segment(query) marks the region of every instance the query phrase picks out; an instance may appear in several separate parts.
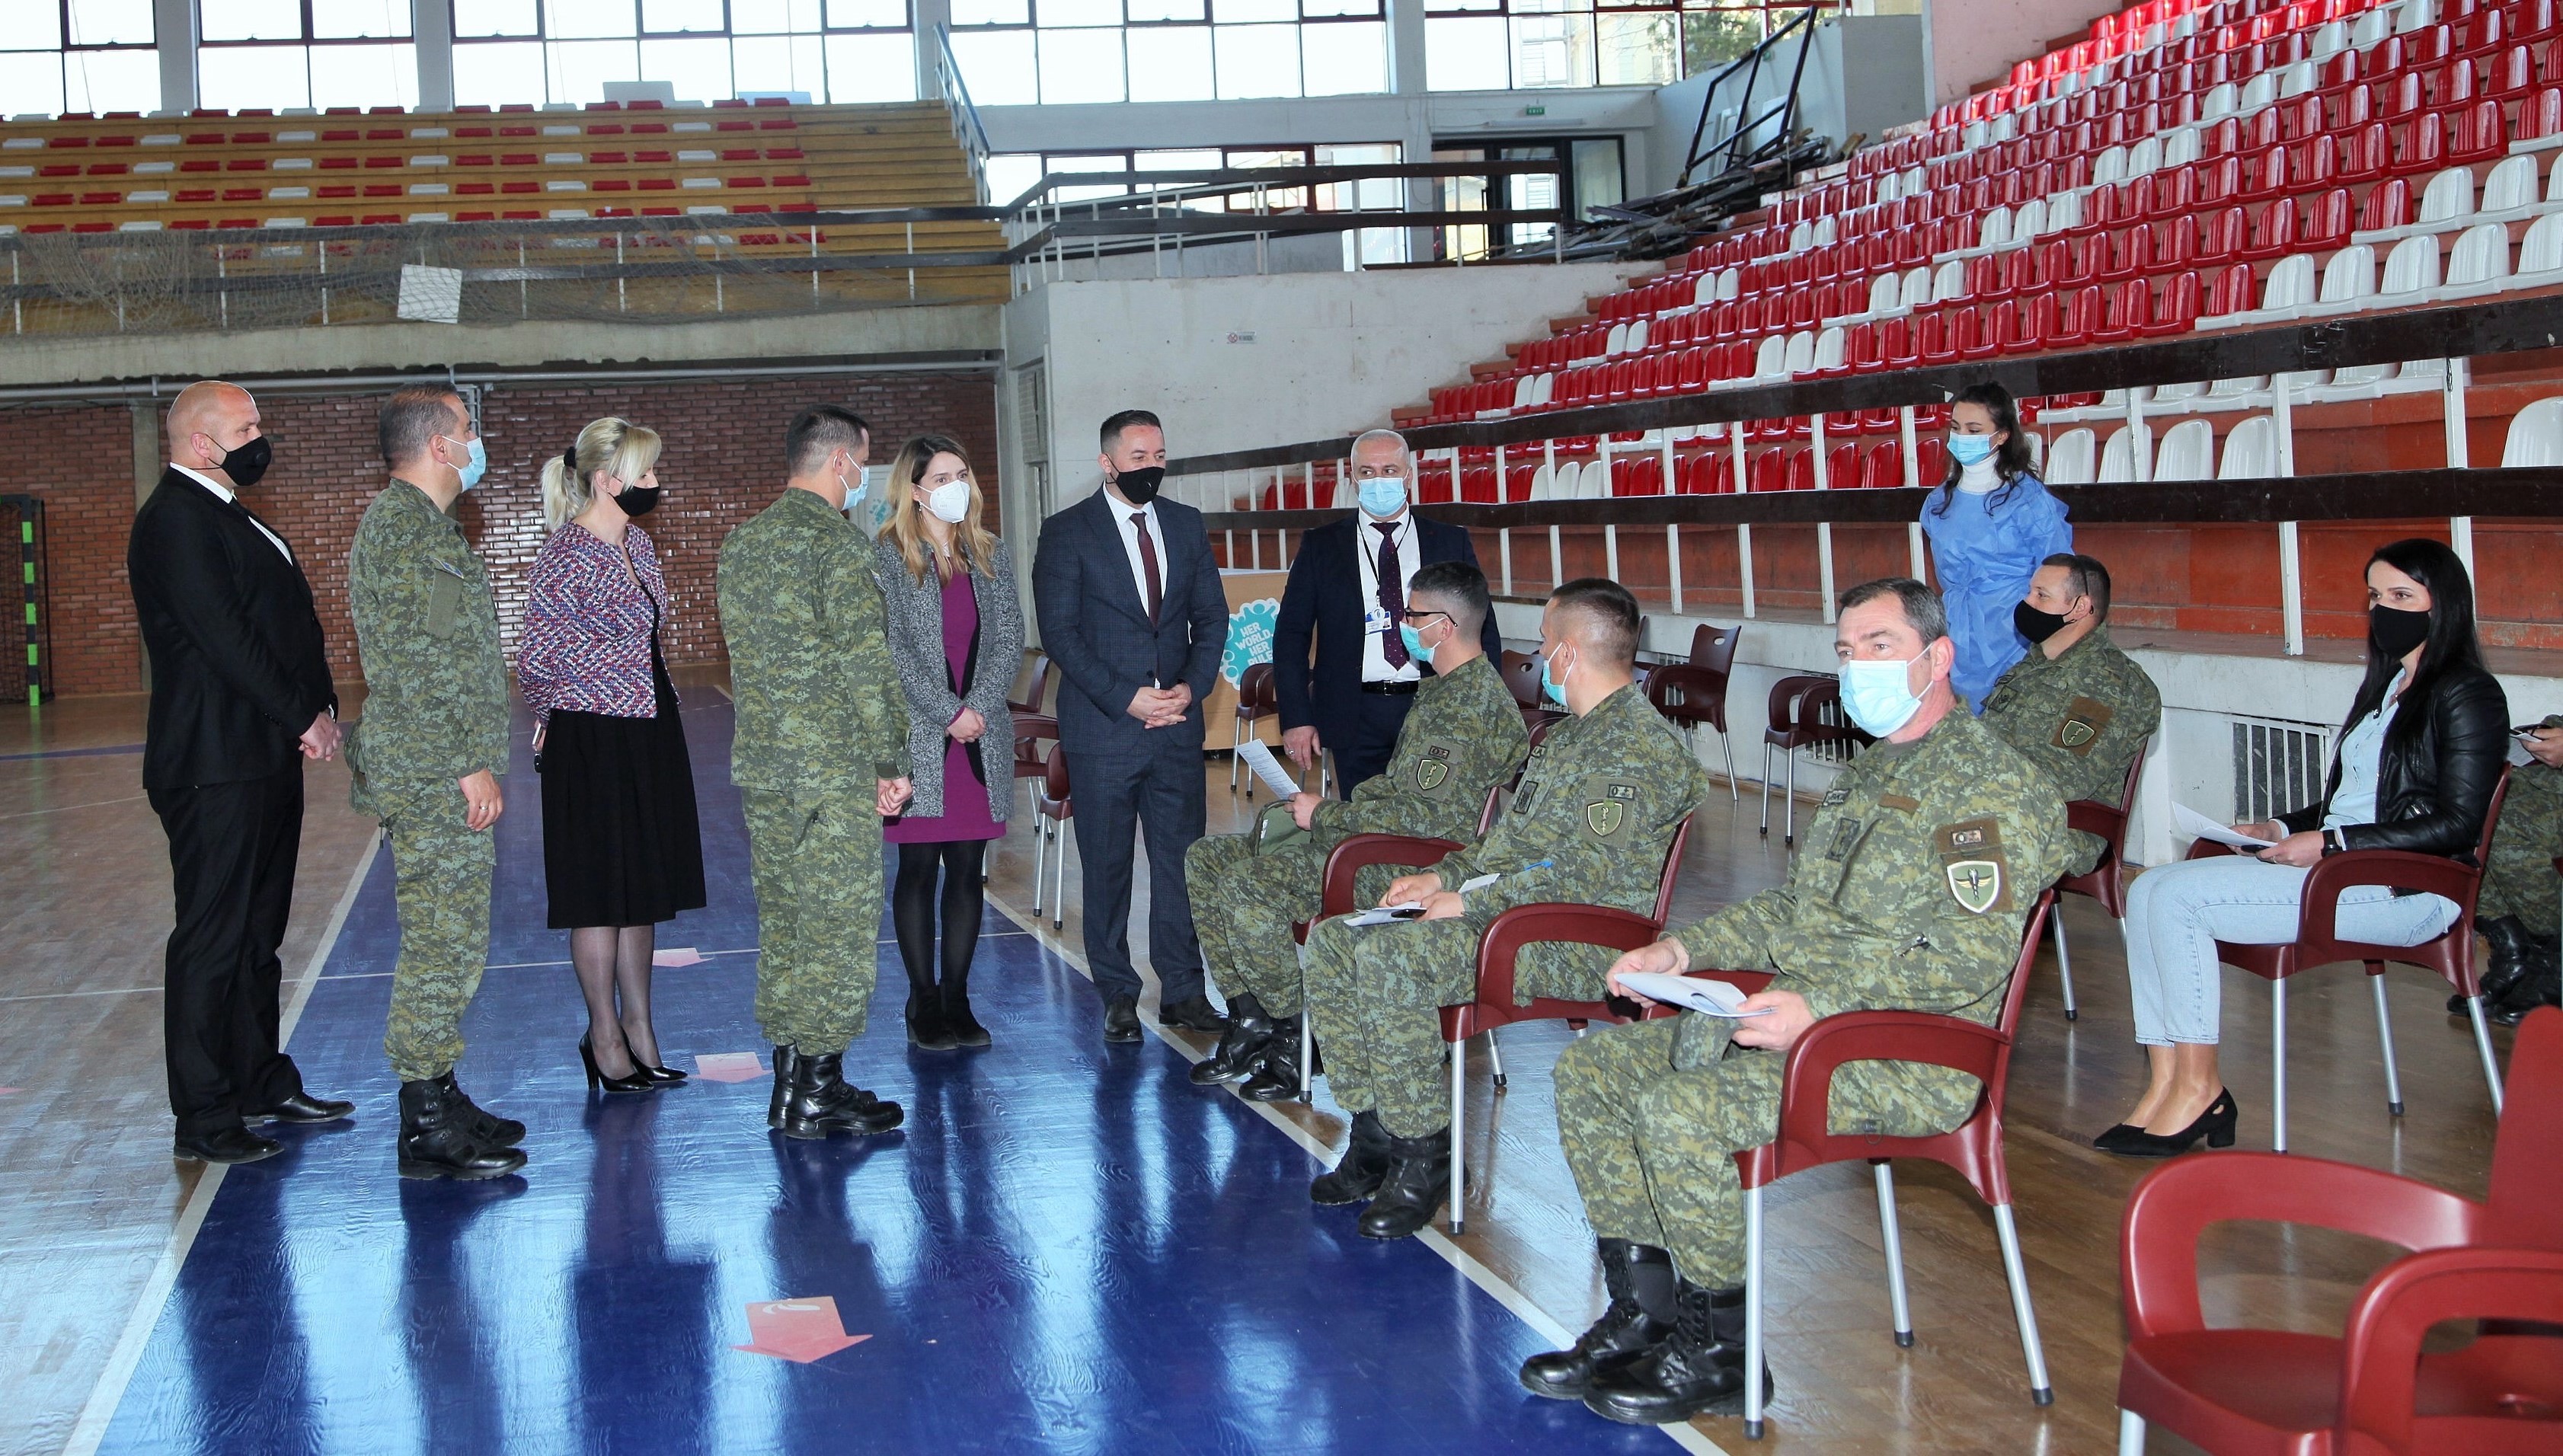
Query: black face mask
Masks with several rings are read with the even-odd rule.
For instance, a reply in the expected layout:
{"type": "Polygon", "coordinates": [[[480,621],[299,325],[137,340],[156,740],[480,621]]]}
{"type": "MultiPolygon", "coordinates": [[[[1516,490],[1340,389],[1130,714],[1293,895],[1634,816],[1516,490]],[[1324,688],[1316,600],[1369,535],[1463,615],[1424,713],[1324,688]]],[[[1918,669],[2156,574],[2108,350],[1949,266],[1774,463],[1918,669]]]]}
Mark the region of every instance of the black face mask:
{"type": "Polygon", "coordinates": [[[1120,471],[1112,482],[1122,497],[1133,506],[1145,506],[1158,494],[1165,471],[1163,467],[1151,466],[1120,471]]]}
{"type": "Polygon", "coordinates": [[[615,502],[627,517],[638,517],[650,513],[659,503],[665,487],[628,484],[622,493],[614,497],[615,502]]]}
{"type": "Polygon", "coordinates": [[[2042,644],[2068,625],[2065,616],[2039,610],[2024,601],[2016,605],[2013,622],[2016,631],[2033,644],[2042,644]]]}
{"type": "Polygon", "coordinates": [[[219,467],[227,474],[236,487],[246,488],[257,484],[272,463],[273,450],[268,439],[261,435],[228,454],[219,467]]]}
{"type": "Polygon", "coordinates": [[[2371,607],[2371,638],[2388,657],[2399,659],[2427,641],[2430,626],[2430,614],[2426,611],[2407,611],[2379,605],[2371,607]]]}

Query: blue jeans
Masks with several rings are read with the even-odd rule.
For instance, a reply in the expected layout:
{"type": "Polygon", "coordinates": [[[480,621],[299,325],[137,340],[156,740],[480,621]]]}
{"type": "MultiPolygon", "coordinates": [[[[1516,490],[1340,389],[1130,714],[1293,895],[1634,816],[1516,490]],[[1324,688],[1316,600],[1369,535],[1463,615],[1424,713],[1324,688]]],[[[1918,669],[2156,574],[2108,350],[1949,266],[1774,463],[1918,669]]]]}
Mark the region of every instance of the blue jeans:
{"type": "MultiPolygon", "coordinates": [[[[2137,1040],[2144,1045],[2214,1044],[2219,1040],[2221,977],[2215,942],[2262,945],[2287,944],[2297,938],[2302,887],[2309,870],[2234,855],[2182,861],[2145,871],[2133,880],[2123,927],[2137,1040]]],[[[2444,933],[2459,915],[2456,903],[2435,894],[2397,896],[2385,885],[2344,889],[2338,903],[2336,934],[2344,939],[2382,945],[2416,946],[2444,933]]]]}

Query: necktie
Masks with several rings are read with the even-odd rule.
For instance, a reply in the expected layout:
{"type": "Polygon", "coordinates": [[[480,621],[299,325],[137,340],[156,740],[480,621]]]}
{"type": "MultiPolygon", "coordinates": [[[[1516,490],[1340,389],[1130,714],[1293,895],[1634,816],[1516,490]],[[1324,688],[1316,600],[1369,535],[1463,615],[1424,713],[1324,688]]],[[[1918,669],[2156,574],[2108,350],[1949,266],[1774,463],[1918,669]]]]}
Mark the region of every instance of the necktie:
{"type": "Polygon", "coordinates": [[[1144,512],[1132,512],[1130,519],[1136,534],[1139,553],[1147,584],[1147,609],[1152,626],[1157,623],[1162,603],[1162,586],[1160,568],[1154,544],[1148,528],[1144,512]]]}
{"type": "Polygon", "coordinates": [[[1404,613],[1402,582],[1395,545],[1395,523],[1373,523],[1381,535],[1376,571],[1378,604],[1388,615],[1389,630],[1384,637],[1382,645],[1385,659],[1393,669],[1402,669],[1410,663],[1410,655],[1396,627],[1402,622],[1404,613]]]}

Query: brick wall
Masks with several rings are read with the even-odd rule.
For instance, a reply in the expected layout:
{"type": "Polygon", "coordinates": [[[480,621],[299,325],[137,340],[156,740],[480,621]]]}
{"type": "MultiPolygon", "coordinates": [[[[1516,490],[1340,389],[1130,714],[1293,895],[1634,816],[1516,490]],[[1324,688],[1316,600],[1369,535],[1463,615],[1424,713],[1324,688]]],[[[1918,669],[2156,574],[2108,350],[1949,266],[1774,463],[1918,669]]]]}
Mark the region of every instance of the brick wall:
{"type": "MultiPolygon", "coordinates": [[[[665,645],[671,662],[717,661],[725,656],[715,606],[714,573],[719,544],[731,528],[770,502],[782,482],[782,431],[796,408],[814,402],[845,403],[874,424],[875,483],[904,437],[927,430],[952,435],[969,451],[993,510],[999,486],[992,388],[985,374],[922,374],[611,385],[503,386],[484,390],[483,429],[492,464],[487,479],[460,502],[456,513],[498,584],[501,631],[511,653],[521,619],[524,578],[543,538],[538,472],[591,419],[614,412],[659,431],[666,441],[658,472],[669,493],[645,523],[657,544],[674,599],[665,645]]],[[[141,683],[140,652],[122,560],[133,509],[129,413],[121,407],[0,412],[0,494],[27,492],[45,497],[57,694],[134,691],[141,683]]],[[[377,392],[360,396],[281,395],[260,402],[277,462],[244,500],[292,542],[314,591],[333,665],[343,680],[360,676],[346,594],[345,561],[356,522],[384,479],[373,435],[377,392]]],[[[14,540],[15,518],[0,507],[0,524],[14,540]]]]}

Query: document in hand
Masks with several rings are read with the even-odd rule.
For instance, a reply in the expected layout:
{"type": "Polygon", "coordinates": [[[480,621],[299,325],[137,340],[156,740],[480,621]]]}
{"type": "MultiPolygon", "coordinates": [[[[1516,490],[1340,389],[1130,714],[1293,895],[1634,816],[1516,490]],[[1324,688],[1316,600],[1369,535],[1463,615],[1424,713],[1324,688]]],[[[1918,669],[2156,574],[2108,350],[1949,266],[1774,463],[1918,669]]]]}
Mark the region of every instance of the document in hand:
{"type": "Polygon", "coordinates": [[[1345,923],[1351,927],[1361,927],[1409,921],[1421,917],[1425,907],[1419,902],[1407,902],[1399,905],[1371,907],[1346,918],[1345,923]]]}
{"type": "Polygon", "coordinates": [[[1622,986],[1652,1001],[1709,1014],[1730,1017],[1745,1017],[1768,1013],[1771,1008],[1739,1009],[1746,998],[1744,993],[1727,983],[1660,973],[1627,973],[1618,978],[1622,986]]]}
{"type": "Polygon", "coordinates": [[[2230,827],[2214,820],[2175,801],[2172,805],[2176,831],[2238,848],[2272,848],[2276,841],[2257,838],[2238,833],[2230,827]]]}
{"type": "Polygon", "coordinates": [[[1239,756],[1275,796],[1286,799],[1301,792],[1300,786],[1286,773],[1268,747],[1259,741],[1249,740],[1238,748],[1239,756]]]}

